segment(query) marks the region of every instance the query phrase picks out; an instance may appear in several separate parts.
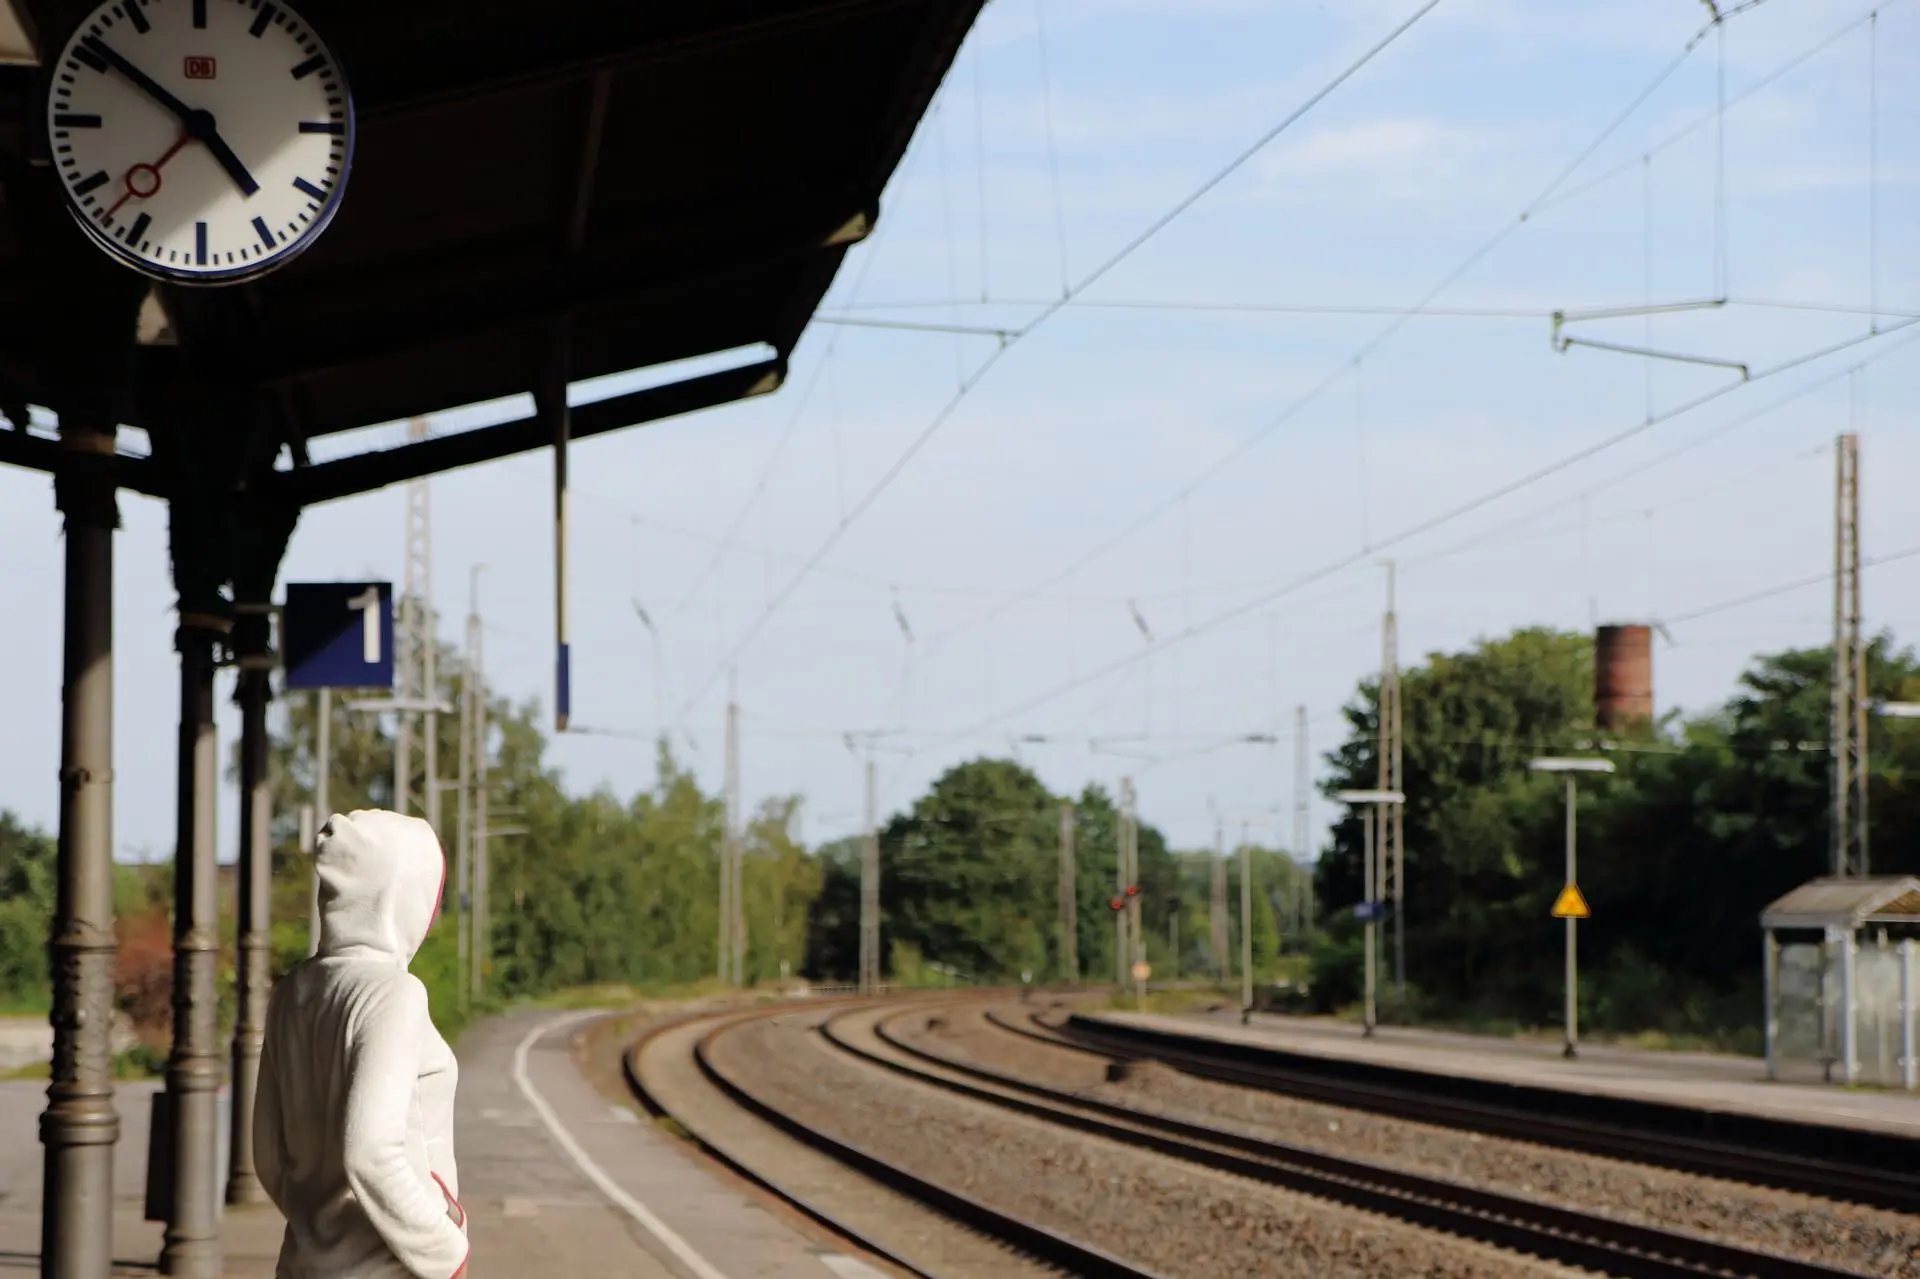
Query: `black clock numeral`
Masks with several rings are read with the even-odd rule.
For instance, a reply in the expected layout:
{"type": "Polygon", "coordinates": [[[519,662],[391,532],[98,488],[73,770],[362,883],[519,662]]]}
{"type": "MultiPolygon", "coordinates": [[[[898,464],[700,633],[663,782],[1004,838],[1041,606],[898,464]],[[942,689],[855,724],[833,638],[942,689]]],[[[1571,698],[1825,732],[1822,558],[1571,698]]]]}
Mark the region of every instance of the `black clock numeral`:
{"type": "Polygon", "coordinates": [[[72,190],[75,196],[85,196],[105,185],[111,180],[106,170],[100,170],[74,184],[72,190]]]}
{"type": "Polygon", "coordinates": [[[101,128],[103,118],[97,114],[55,113],[53,124],[57,128],[101,128]]]}
{"type": "Polygon", "coordinates": [[[207,29],[207,0],[192,0],[192,26],[196,29],[207,29]]]}
{"type": "Polygon", "coordinates": [[[97,72],[105,73],[109,70],[107,62],[90,47],[84,43],[74,47],[72,51],[74,58],[97,72]]]}
{"type": "Polygon", "coordinates": [[[141,244],[151,223],[150,215],[142,211],[128,229],[127,242],[136,247],[141,244]]]}
{"type": "Polygon", "coordinates": [[[208,264],[208,224],[202,220],[195,223],[195,261],[197,265],[204,266],[208,264]]]}
{"type": "Polygon", "coordinates": [[[276,242],[271,230],[262,217],[256,216],[252,221],[252,225],[265,247],[270,250],[276,247],[276,242]]]}
{"type": "Polygon", "coordinates": [[[299,131],[304,134],[321,134],[344,135],[346,128],[344,121],[334,120],[324,121],[302,121],[299,125],[299,131]]]}
{"type": "Polygon", "coordinates": [[[296,177],[291,184],[296,188],[316,201],[323,201],[326,197],[326,191],[302,177],[296,177]]]}
{"type": "Polygon", "coordinates": [[[277,10],[273,4],[262,4],[254,21],[249,30],[250,35],[256,38],[262,37],[272,22],[277,10]]]}
{"type": "Polygon", "coordinates": [[[327,60],[324,55],[315,55],[297,65],[290,70],[294,79],[303,79],[326,66],[327,60]]]}
{"type": "Polygon", "coordinates": [[[151,28],[150,22],[142,11],[140,0],[126,0],[123,10],[128,20],[138,33],[145,34],[149,32],[151,28]]]}

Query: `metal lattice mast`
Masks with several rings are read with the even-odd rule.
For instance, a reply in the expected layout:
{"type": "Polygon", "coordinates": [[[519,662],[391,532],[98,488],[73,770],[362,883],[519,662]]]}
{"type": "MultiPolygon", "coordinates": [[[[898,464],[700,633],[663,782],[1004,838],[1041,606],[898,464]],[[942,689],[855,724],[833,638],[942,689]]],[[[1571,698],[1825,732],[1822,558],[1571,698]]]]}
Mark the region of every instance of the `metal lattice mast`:
{"type": "Polygon", "coordinates": [[[1311,927],[1312,860],[1307,852],[1311,837],[1310,806],[1311,773],[1306,705],[1298,705],[1295,710],[1295,753],[1293,859],[1300,872],[1292,900],[1294,932],[1303,946],[1311,927]]]}
{"type": "Polygon", "coordinates": [[[1862,635],[1859,463],[1858,436],[1847,432],[1837,440],[1834,624],[1832,694],[1832,791],[1831,873],[1838,877],[1869,874],[1866,737],[1867,699],[1866,647],[1862,635]]]}
{"type": "Polygon", "coordinates": [[[1079,980],[1077,944],[1077,902],[1075,838],[1076,816],[1074,804],[1069,800],[1062,800],[1060,807],[1059,834],[1059,914],[1060,940],[1059,945],[1061,974],[1068,984],[1077,984],[1079,980]]]}
{"type": "MultiPolygon", "coordinates": [[[[1382,627],[1382,653],[1378,715],[1378,787],[1385,792],[1401,790],[1400,701],[1400,676],[1397,657],[1397,619],[1395,611],[1395,573],[1392,561],[1387,563],[1387,604],[1382,627]]],[[[1379,837],[1379,860],[1376,875],[1377,901],[1392,901],[1395,919],[1396,971],[1404,980],[1403,859],[1400,805],[1379,805],[1375,814],[1379,837]]]]}
{"type": "Polygon", "coordinates": [[[735,986],[744,986],[744,961],[746,946],[743,883],[743,848],[739,764],[737,679],[730,671],[725,740],[725,827],[722,852],[726,867],[723,911],[727,952],[725,958],[727,980],[735,986]]]}
{"type": "Polygon", "coordinates": [[[876,808],[877,804],[875,764],[870,744],[864,766],[864,809],[866,833],[862,856],[860,929],[860,991],[864,994],[876,993],[880,984],[881,970],[880,943],[880,863],[876,808]]]}
{"type": "Polygon", "coordinates": [[[1225,821],[1217,819],[1215,844],[1211,868],[1210,901],[1210,944],[1217,980],[1224,986],[1230,976],[1230,938],[1228,916],[1228,881],[1224,837],[1225,821]]]}
{"type": "MultiPolygon", "coordinates": [[[[395,647],[395,675],[396,727],[392,809],[407,814],[419,796],[421,813],[437,811],[430,784],[422,784],[432,775],[417,756],[430,750],[431,730],[417,733],[415,716],[422,713],[409,707],[423,703],[431,694],[432,649],[431,586],[431,543],[429,482],[423,478],[408,483],[406,493],[405,559],[395,647]]],[[[417,417],[409,423],[408,437],[411,442],[427,439],[429,433],[426,421],[417,417]]],[[[425,721],[430,727],[434,719],[429,713],[425,721]]]]}

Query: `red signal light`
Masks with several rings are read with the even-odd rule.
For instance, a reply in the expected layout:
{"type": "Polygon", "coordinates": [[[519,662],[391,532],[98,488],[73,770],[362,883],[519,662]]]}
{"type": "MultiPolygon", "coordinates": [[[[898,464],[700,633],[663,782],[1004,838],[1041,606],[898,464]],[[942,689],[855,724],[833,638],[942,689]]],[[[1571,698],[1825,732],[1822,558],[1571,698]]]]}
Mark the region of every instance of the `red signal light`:
{"type": "Polygon", "coordinates": [[[1126,890],[1126,896],[1131,897],[1138,895],[1139,891],[1138,885],[1129,885],[1126,890]]]}
{"type": "Polygon", "coordinates": [[[1122,898],[1116,897],[1110,903],[1111,909],[1117,912],[1124,909],[1125,903],[1122,898]]]}

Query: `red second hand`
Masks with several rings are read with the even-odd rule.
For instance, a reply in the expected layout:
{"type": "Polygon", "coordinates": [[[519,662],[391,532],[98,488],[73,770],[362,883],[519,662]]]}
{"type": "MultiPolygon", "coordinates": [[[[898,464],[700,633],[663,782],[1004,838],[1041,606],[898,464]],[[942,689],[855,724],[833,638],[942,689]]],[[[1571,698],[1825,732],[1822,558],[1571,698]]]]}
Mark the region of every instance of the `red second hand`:
{"type": "Polygon", "coordinates": [[[127,172],[123,179],[126,191],[106,212],[105,216],[109,221],[130,198],[148,199],[161,189],[162,181],[159,170],[191,140],[188,135],[183,134],[158,160],[150,164],[135,164],[127,172]],[[151,187],[143,191],[136,188],[135,175],[144,172],[151,175],[151,187]]]}

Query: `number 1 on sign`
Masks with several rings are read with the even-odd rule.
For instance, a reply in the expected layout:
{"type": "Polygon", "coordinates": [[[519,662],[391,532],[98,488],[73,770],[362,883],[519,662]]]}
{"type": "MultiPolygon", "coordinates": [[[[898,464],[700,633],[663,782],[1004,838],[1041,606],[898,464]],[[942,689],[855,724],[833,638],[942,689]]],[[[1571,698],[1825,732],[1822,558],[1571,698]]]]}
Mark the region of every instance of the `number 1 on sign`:
{"type": "Polygon", "coordinates": [[[368,665],[377,664],[381,659],[381,641],[379,612],[380,595],[377,587],[369,587],[367,590],[347,601],[347,608],[361,611],[363,620],[363,661],[368,665]]]}

